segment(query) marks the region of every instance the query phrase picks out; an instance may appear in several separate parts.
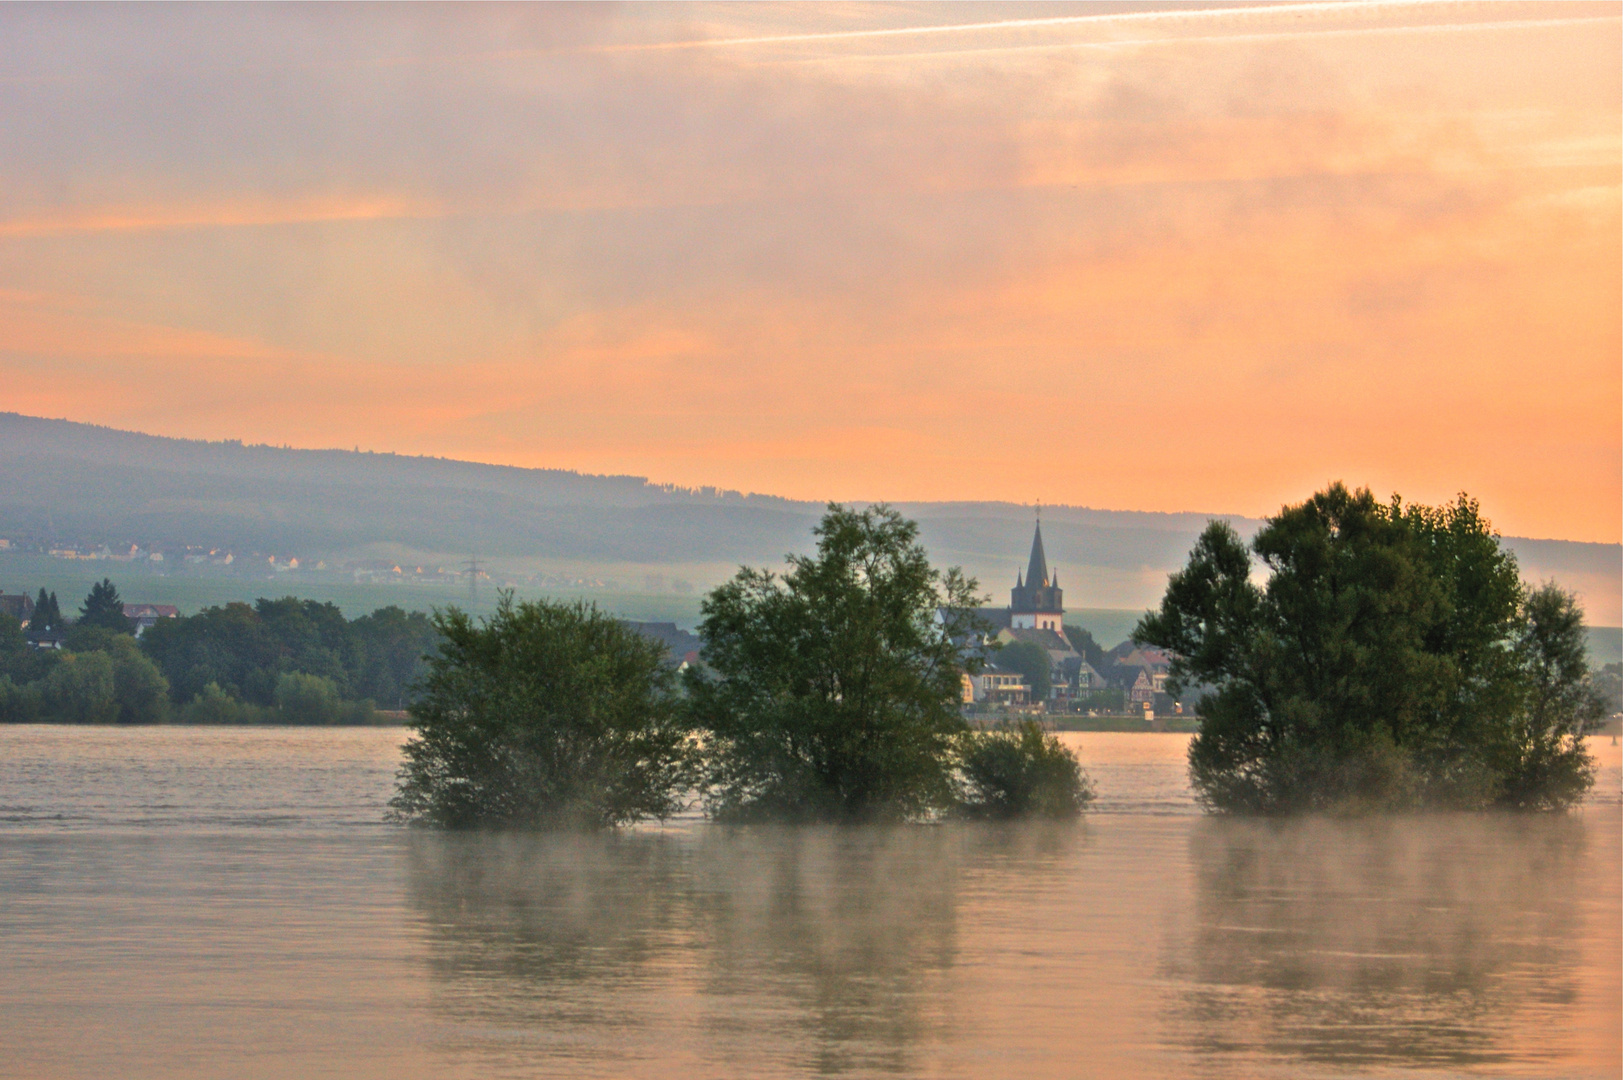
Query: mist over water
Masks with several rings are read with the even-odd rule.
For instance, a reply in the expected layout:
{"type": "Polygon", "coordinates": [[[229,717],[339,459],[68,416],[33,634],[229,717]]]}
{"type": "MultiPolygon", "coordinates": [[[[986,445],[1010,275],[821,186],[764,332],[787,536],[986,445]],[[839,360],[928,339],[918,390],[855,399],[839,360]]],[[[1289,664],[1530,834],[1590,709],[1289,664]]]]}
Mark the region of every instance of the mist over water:
{"type": "Polygon", "coordinates": [[[721,828],[693,819],[606,836],[433,835],[380,824],[403,732],[387,730],[17,728],[0,731],[0,1077],[960,1076],[1617,1076],[1621,1060],[1619,749],[1595,739],[1604,767],[1592,801],[1570,818],[1448,815],[1266,823],[1198,816],[1183,778],[1184,736],[1071,735],[1098,788],[1100,810],[1080,823],[841,829],[721,828]]]}

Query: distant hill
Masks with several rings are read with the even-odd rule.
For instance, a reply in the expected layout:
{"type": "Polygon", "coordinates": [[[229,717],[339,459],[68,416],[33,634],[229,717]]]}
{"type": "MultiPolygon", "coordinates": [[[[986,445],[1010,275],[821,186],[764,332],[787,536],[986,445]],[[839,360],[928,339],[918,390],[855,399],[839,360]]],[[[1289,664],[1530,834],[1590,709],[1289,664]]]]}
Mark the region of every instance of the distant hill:
{"type": "MultiPolygon", "coordinates": [[[[193,545],[326,559],[461,560],[474,553],[494,566],[530,570],[566,567],[636,582],[664,568],[702,588],[721,580],[738,564],[774,565],[788,552],[807,551],[820,504],[713,489],[682,489],[631,476],[604,476],[355,451],[307,450],[165,438],[90,425],[0,413],[0,537],[45,544],[76,542],[172,549],[193,545]]],[[[1153,605],[1209,516],[1222,516],[1249,535],[1261,522],[1232,515],[1130,512],[1059,506],[1043,508],[1044,541],[1070,607],[1138,609],[1153,605]]],[[[1011,502],[897,503],[919,526],[935,561],[965,566],[1001,603],[1029,548],[1033,511],[1011,502]]],[[[1510,538],[1528,577],[1556,579],[1584,594],[1594,623],[1619,623],[1620,547],[1608,545],[1510,538]]]]}

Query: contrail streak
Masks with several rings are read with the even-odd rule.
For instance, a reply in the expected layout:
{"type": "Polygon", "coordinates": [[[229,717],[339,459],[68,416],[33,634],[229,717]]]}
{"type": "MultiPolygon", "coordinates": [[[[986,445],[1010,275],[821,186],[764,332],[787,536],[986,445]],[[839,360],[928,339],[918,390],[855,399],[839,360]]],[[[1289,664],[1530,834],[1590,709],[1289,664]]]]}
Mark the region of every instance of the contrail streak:
{"type": "Polygon", "coordinates": [[[1324,37],[1349,37],[1414,34],[1439,34],[1556,27],[1623,22],[1623,15],[1466,23],[1345,27],[1254,33],[1208,34],[1199,36],[1120,39],[938,49],[924,51],[851,53],[835,56],[800,57],[757,61],[755,66],[820,65],[869,61],[907,61],[1068,50],[1104,50],[1207,43],[1250,43],[1324,37]]]}
{"type": "Polygon", "coordinates": [[[598,46],[585,51],[604,52],[638,52],[824,42],[1073,26],[1112,25],[1171,22],[1250,21],[1317,14],[1334,14],[1338,16],[1368,16],[1386,12],[1449,9],[1503,10],[1504,5],[1484,5],[1477,0],[1368,0],[1358,3],[1313,1],[1248,7],[1120,13],[1016,19],[974,23],[770,35],[598,46]]]}

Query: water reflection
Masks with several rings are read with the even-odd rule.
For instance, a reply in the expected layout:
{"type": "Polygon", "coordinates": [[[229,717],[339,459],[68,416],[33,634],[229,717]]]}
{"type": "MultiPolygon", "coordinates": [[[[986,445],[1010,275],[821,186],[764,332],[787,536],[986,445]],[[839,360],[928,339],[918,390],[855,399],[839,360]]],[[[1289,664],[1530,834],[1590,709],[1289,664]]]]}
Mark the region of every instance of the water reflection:
{"type": "Polygon", "coordinates": [[[1186,985],[1169,1010],[1170,1025],[1184,1044],[1214,1062],[1286,1059],[1336,1066],[1400,1066],[1425,1069],[1494,1066],[1514,1061],[1524,1067],[1570,1055],[1582,953],[1585,828],[1575,819],[1465,816],[1349,821],[1316,820],[1282,823],[1203,821],[1189,839],[1195,889],[1192,932],[1167,941],[1165,973],[1186,985]]]}
{"type": "Polygon", "coordinates": [[[912,1075],[1289,1076],[1358,1072],[1616,1075],[1618,829],[1614,821],[1466,816],[1282,823],[1119,816],[1072,825],[890,829],[692,829],[589,837],[414,836],[406,891],[429,963],[431,1008],[444,1072],[626,1076],[912,1075]]]}
{"type": "Polygon", "coordinates": [[[418,838],[411,849],[410,892],[429,932],[439,1005],[466,1039],[455,1050],[464,1055],[474,1042],[498,1058],[535,1061],[538,1054],[580,1067],[627,1068],[640,1059],[672,1067],[674,1053],[744,1076],[755,1067],[829,1073],[911,1071],[911,1048],[938,1039],[947,1019],[929,1005],[942,996],[942,976],[953,965],[958,887],[964,864],[960,836],[942,829],[702,829],[692,835],[631,834],[597,837],[438,836],[418,838]]]}

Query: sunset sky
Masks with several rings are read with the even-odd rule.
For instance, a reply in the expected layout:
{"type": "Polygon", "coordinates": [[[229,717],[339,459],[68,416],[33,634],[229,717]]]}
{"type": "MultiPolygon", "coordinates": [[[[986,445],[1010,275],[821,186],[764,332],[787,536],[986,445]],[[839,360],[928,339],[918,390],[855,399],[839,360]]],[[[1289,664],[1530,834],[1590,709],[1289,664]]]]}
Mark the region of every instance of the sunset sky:
{"type": "Polygon", "coordinates": [[[1623,511],[1623,146],[1620,5],[1379,2],[1261,6],[1034,5],[442,7],[0,6],[0,409],[177,436],[394,451],[603,472],[817,499],[1003,499],[1124,509],[1268,513],[1335,478],[1431,503],[1467,489],[1505,534],[1618,542],[1623,511]]]}

